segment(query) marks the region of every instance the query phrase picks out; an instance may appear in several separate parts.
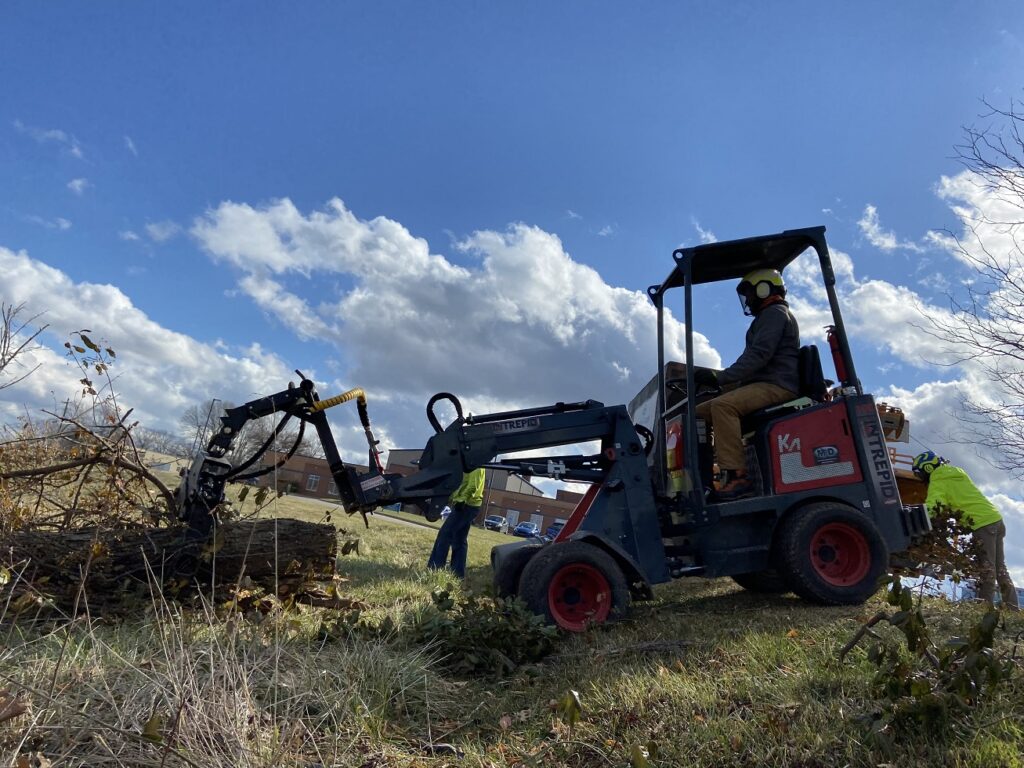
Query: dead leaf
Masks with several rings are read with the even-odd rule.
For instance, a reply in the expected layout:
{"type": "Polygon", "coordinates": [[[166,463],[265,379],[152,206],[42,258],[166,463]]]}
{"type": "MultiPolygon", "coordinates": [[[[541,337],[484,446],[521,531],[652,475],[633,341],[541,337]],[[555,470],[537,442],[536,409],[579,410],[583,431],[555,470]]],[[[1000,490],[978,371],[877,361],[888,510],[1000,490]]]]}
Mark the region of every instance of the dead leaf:
{"type": "Polygon", "coordinates": [[[20,715],[28,711],[28,703],[20,699],[8,689],[4,689],[0,691],[0,722],[4,722],[20,715]]]}
{"type": "Polygon", "coordinates": [[[506,714],[502,716],[499,720],[499,726],[501,730],[506,731],[510,729],[512,724],[512,717],[506,714]]]}
{"type": "Polygon", "coordinates": [[[800,633],[797,629],[792,629],[786,633],[786,637],[789,638],[794,638],[798,637],[800,633]]]}

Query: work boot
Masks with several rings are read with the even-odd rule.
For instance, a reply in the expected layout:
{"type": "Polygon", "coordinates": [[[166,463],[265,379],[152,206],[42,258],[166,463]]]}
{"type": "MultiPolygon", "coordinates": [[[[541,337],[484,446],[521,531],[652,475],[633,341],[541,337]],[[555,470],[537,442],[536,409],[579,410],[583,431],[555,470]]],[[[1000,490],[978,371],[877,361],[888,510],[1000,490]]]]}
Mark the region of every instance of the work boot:
{"type": "Polygon", "coordinates": [[[745,471],[739,470],[730,470],[727,482],[719,489],[714,494],[712,499],[716,502],[726,502],[733,501],[754,496],[756,492],[753,482],[745,471]]]}

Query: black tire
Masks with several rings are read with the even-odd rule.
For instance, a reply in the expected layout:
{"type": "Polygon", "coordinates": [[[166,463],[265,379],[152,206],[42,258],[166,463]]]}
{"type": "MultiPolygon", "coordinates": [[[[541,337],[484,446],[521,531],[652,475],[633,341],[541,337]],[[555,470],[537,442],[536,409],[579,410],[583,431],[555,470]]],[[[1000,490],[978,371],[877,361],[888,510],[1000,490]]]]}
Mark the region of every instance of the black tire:
{"type": "Polygon", "coordinates": [[[526,565],[519,581],[519,594],[534,613],[544,617],[546,621],[569,631],[582,631],[590,625],[620,620],[628,614],[630,594],[625,575],[612,556],[597,546],[583,541],[570,541],[550,544],[537,553],[526,565]],[[555,595],[554,604],[548,599],[551,594],[555,595]]]}
{"type": "Polygon", "coordinates": [[[834,502],[819,502],[795,511],[782,520],[775,539],[777,567],[792,591],[807,601],[823,605],[854,605],[864,603],[879,587],[879,579],[888,566],[888,549],[872,520],[852,507],[834,502]]]}
{"type": "Polygon", "coordinates": [[[783,594],[791,590],[783,576],[777,571],[773,569],[759,571],[742,574],[735,574],[731,577],[739,586],[748,591],[761,594],[783,594]]]}
{"type": "Polygon", "coordinates": [[[517,549],[503,561],[502,566],[493,573],[493,582],[495,595],[502,598],[515,596],[518,592],[519,579],[528,561],[541,549],[540,545],[528,544],[517,549]]]}

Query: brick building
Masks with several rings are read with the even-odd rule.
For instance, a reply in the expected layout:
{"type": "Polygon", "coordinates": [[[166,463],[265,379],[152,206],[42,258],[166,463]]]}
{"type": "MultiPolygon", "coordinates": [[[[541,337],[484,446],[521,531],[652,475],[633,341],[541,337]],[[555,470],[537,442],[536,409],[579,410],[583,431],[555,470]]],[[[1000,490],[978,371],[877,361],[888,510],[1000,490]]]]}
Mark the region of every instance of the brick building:
{"type": "MultiPolygon", "coordinates": [[[[337,500],[339,496],[337,488],[325,459],[296,454],[287,460],[281,468],[256,479],[256,485],[273,487],[278,490],[291,494],[314,497],[329,500],[337,500]]],[[[260,467],[274,466],[285,454],[268,451],[261,459],[260,467]]],[[[368,471],[368,467],[364,465],[353,465],[359,473],[368,471]]]]}
{"type": "MultiPolygon", "coordinates": [[[[537,523],[542,532],[553,523],[566,521],[582,495],[562,490],[558,491],[555,498],[544,496],[543,492],[519,476],[503,470],[486,470],[485,490],[481,514],[476,522],[480,526],[486,515],[499,515],[508,519],[510,531],[519,522],[531,521],[537,523]]],[[[257,485],[273,487],[291,494],[338,501],[339,494],[326,460],[310,456],[294,455],[275,471],[256,479],[257,485]]],[[[393,449],[389,451],[385,472],[406,476],[418,470],[417,462],[422,450],[393,449]]],[[[261,467],[274,466],[284,455],[269,451],[261,458],[261,467]]],[[[405,505],[404,510],[418,514],[418,509],[413,505],[405,505]]],[[[354,465],[359,473],[369,471],[365,465],[354,465]]]]}
{"type": "MultiPolygon", "coordinates": [[[[481,526],[484,516],[499,515],[508,519],[510,531],[520,522],[536,522],[543,532],[553,523],[566,521],[583,495],[562,490],[558,491],[556,498],[546,497],[543,492],[521,477],[507,471],[487,469],[482,511],[476,523],[481,526]]],[[[417,462],[422,451],[418,449],[389,451],[386,471],[404,475],[417,471],[417,462]]],[[[409,505],[407,511],[418,512],[414,505],[409,505]]]]}

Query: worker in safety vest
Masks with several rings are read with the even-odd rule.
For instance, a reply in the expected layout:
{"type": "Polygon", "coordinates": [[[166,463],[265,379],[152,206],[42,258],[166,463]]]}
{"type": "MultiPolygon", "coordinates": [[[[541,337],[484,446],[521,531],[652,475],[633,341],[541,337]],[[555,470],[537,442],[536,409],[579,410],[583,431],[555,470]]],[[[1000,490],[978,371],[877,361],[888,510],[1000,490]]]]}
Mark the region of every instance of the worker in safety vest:
{"type": "Polygon", "coordinates": [[[428,563],[429,569],[441,569],[445,567],[449,552],[451,552],[451,569],[459,578],[464,578],[468,549],[468,536],[470,528],[482,505],[485,483],[485,468],[477,468],[463,475],[462,483],[449,499],[450,513],[443,523],[438,533],[428,563]]]}
{"type": "Polygon", "coordinates": [[[913,459],[912,467],[916,476],[929,485],[925,505],[933,516],[939,507],[944,507],[961,514],[961,522],[971,529],[973,539],[980,544],[978,584],[978,596],[992,605],[996,581],[998,583],[1003,606],[1015,610],[1020,610],[1015,588],[1005,564],[1004,545],[1006,529],[1000,512],[978,489],[964,470],[949,463],[943,458],[930,451],[924,451],[913,459]]]}

